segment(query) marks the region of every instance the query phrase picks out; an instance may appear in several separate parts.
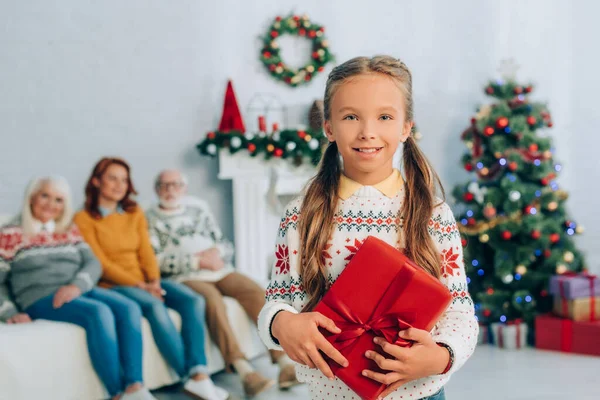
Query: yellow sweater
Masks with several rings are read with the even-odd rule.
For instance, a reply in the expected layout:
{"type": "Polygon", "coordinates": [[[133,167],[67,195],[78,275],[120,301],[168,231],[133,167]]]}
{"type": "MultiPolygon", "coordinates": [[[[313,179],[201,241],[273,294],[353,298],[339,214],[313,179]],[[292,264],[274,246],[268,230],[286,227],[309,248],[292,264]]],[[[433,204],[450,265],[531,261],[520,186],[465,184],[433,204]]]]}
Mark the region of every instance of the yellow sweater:
{"type": "Polygon", "coordinates": [[[149,281],[161,278],[156,257],[150,242],[146,218],[141,208],[137,207],[133,212],[113,213],[105,217],[98,219],[93,218],[87,211],[83,210],[77,213],[74,219],[86,241],[102,264],[103,271],[100,286],[109,287],[117,285],[122,286],[133,286],[141,282],[149,281]]]}

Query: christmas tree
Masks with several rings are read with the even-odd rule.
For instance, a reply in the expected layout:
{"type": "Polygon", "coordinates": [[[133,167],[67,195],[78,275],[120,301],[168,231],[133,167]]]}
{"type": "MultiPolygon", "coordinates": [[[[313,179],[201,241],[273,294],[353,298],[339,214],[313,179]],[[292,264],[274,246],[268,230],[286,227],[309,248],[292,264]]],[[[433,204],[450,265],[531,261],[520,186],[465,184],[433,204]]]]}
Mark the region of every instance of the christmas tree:
{"type": "Polygon", "coordinates": [[[574,246],[573,235],[583,233],[583,228],[567,217],[565,206],[568,194],[559,188],[556,178],[562,166],[555,161],[551,139],[539,132],[552,127],[552,118],[545,104],[529,101],[534,86],[518,84],[512,75],[505,75],[503,79],[489,82],[484,92],[496,100],[492,103],[481,107],[461,136],[468,150],[462,158],[462,164],[466,170],[476,175],[471,181],[456,186],[452,192],[458,205],[456,210],[464,249],[464,257],[470,292],[474,297],[479,320],[484,323],[503,322],[522,319],[531,325],[536,314],[551,311],[553,298],[548,293],[549,279],[552,275],[584,270],[584,261],[581,253],[574,246]]]}

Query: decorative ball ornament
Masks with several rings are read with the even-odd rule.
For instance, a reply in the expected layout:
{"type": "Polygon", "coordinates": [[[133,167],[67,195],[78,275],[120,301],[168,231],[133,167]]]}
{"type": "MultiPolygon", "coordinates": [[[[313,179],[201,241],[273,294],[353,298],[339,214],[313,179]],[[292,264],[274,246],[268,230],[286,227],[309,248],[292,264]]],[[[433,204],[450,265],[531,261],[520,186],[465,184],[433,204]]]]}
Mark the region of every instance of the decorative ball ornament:
{"type": "Polygon", "coordinates": [[[495,131],[493,127],[489,126],[486,126],[484,129],[483,133],[487,136],[491,136],[493,135],[495,131]]]}
{"type": "Polygon", "coordinates": [[[564,261],[570,263],[574,261],[574,254],[570,251],[568,251],[564,253],[563,257],[564,261]]]}
{"type": "Polygon", "coordinates": [[[538,230],[533,230],[531,233],[531,237],[535,240],[537,240],[541,238],[541,232],[538,230]]]}
{"type": "Polygon", "coordinates": [[[304,137],[304,139],[306,142],[310,142],[312,138],[312,136],[308,134],[307,133],[304,137]]]}
{"type": "Polygon", "coordinates": [[[267,151],[269,152],[273,152],[275,148],[273,144],[268,144],[266,147],[267,151]]]}
{"type": "Polygon", "coordinates": [[[283,154],[283,150],[278,148],[274,150],[274,156],[279,157],[281,157],[283,154]]]}
{"type": "Polygon", "coordinates": [[[500,129],[504,129],[505,128],[509,125],[509,121],[508,118],[504,117],[499,117],[496,121],[496,127],[500,129]]]}
{"type": "Polygon", "coordinates": [[[490,86],[489,85],[486,89],[486,93],[492,95],[490,94],[494,94],[494,88],[490,86]]]}
{"type": "Polygon", "coordinates": [[[286,150],[291,151],[295,150],[297,145],[296,144],[295,142],[288,142],[286,145],[286,150]]]}
{"type": "Polygon", "coordinates": [[[534,143],[529,146],[529,151],[532,152],[537,152],[539,148],[537,144],[534,143]]]}
{"type": "Polygon", "coordinates": [[[486,293],[489,295],[493,295],[494,293],[494,289],[490,287],[490,289],[489,287],[486,291],[486,293]]]}
{"type": "Polygon", "coordinates": [[[487,176],[489,173],[489,169],[486,167],[485,167],[480,170],[480,174],[483,176],[487,176]]]}
{"type": "Polygon", "coordinates": [[[536,124],[537,123],[537,119],[533,116],[528,116],[526,120],[529,125],[532,126],[536,124]]]}
{"type": "Polygon", "coordinates": [[[510,231],[506,230],[501,233],[501,235],[502,239],[507,241],[511,239],[512,237],[512,233],[510,231]]]}
{"type": "Polygon", "coordinates": [[[311,150],[316,150],[319,146],[319,142],[318,140],[313,138],[309,141],[308,146],[311,150]]]}
{"type": "Polygon", "coordinates": [[[251,153],[255,152],[257,148],[255,144],[252,143],[248,145],[248,149],[251,153]]]}
{"type": "Polygon", "coordinates": [[[523,265],[518,265],[515,270],[516,273],[520,275],[522,275],[526,274],[527,270],[527,268],[523,265]]]}
{"type": "Polygon", "coordinates": [[[495,217],[497,212],[496,208],[490,204],[489,204],[484,207],[483,213],[486,218],[491,219],[495,217]]]}
{"type": "Polygon", "coordinates": [[[553,202],[548,203],[547,208],[551,211],[555,211],[558,207],[558,203],[555,201],[551,201],[553,202]]]}
{"type": "Polygon", "coordinates": [[[509,199],[514,202],[519,201],[521,197],[521,193],[518,191],[514,190],[509,193],[509,199]]]}
{"type": "Polygon", "coordinates": [[[479,236],[479,240],[481,243],[485,243],[489,242],[489,235],[485,233],[479,236]]]}
{"type": "Polygon", "coordinates": [[[230,142],[232,148],[236,149],[240,147],[242,143],[242,140],[238,137],[236,136],[232,138],[230,142]]]}
{"type": "Polygon", "coordinates": [[[517,170],[518,168],[518,163],[513,161],[512,163],[511,161],[508,165],[509,170],[513,171],[513,172],[517,170]]]}
{"type": "Polygon", "coordinates": [[[207,138],[213,140],[211,139],[215,139],[216,135],[214,132],[211,132],[207,133],[207,138]]]}
{"type": "Polygon", "coordinates": [[[469,163],[466,163],[464,167],[466,171],[470,172],[473,171],[473,165],[469,163]]]}
{"type": "Polygon", "coordinates": [[[491,315],[491,311],[489,309],[485,309],[484,311],[483,309],[483,316],[487,318],[489,318],[491,315]]]}
{"type": "Polygon", "coordinates": [[[556,268],[556,273],[560,275],[566,273],[568,269],[566,265],[562,264],[558,264],[556,268]]]}
{"type": "Polygon", "coordinates": [[[474,197],[475,196],[471,193],[468,192],[464,194],[464,197],[463,195],[465,201],[469,202],[473,201],[474,197]]]}
{"type": "Polygon", "coordinates": [[[211,155],[216,155],[217,150],[217,146],[216,145],[211,143],[212,144],[208,144],[207,148],[206,146],[206,151],[211,155]]]}
{"type": "Polygon", "coordinates": [[[554,233],[549,236],[550,242],[554,244],[560,241],[560,235],[556,233],[554,233]]]}
{"type": "Polygon", "coordinates": [[[462,247],[466,247],[468,243],[467,239],[463,237],[461,240],[462,247]]]}

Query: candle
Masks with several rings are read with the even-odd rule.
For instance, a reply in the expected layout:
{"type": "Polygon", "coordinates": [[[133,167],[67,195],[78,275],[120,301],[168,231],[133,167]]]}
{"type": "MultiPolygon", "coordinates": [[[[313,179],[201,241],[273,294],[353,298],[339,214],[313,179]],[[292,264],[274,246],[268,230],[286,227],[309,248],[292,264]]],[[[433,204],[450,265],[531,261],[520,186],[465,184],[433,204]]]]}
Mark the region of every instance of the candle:
{"type": "Polygon", "coordinates": [[[265,116],[260,115],[258,118],[259,131],[262,132],[266,132],[266,121],[265,116]]]}

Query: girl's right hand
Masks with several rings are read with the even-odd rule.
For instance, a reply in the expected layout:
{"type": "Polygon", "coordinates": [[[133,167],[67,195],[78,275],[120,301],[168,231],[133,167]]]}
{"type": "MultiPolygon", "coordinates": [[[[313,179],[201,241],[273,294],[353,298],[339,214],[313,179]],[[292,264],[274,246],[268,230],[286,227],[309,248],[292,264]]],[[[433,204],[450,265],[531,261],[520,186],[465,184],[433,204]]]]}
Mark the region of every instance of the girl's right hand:
{"type": "Polygon", "coordinates": [[[284,350],[290,358],[298,363],[306,365],[311,368],[317,368],[327,377],[333,381],[334,376],[329,366],[320,353],[321,351],[333,360],[342,366],[347,367],[349,363],[345,357],[322,335],[318,328],[322,327],[335,334],[342,332],[332,320],[317,312],[295,314],[285,311],[278,313],[272,323],[272,334],[277,339],[284,350]]]}
{"type": "Polygon", "coordinates": [[[7,324],[13,324],[28,323],[32,322],[32,321],[29,315],[25,313],[18,313],[12,317],[7,320],[7,324]]]}

